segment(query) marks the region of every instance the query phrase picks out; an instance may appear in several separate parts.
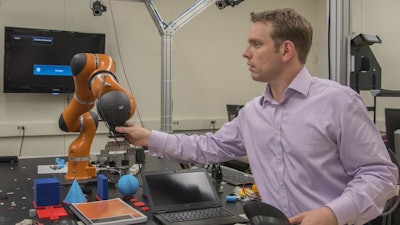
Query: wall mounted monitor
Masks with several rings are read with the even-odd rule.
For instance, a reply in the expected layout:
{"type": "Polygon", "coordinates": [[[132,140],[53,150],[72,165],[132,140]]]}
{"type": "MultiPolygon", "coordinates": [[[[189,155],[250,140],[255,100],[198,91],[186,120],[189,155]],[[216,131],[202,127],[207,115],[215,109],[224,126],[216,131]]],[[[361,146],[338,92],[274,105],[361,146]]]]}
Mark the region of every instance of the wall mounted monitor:
{"type": "Polygon", "coordinates": [[[73,56],[78,53],[105,53],[105,34],[97,33],[88,33],[69,31],[11,27],[5,27],[4,52],[4,80],[3,93],[51,93],[55,94],[62,93],[74,93],[74,85],[70,66],[70,62],[73,56]]]}

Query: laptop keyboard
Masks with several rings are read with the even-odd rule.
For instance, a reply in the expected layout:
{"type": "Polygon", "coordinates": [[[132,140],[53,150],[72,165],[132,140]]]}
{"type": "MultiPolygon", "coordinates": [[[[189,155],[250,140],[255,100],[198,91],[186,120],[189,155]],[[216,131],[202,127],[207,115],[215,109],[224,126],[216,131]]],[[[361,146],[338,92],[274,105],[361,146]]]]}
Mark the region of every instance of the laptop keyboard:
{"type": "Polygon", "coordinates": [[[214,218],[234,215],[234,214],[227,210],[223,208],[206,208],[208,209],[203,209],[193,210],[181,212],[167,213],[162,214],[160,215],[169,222],[172,223],[176,222],[180,222],[196,220],[214,218]]]}

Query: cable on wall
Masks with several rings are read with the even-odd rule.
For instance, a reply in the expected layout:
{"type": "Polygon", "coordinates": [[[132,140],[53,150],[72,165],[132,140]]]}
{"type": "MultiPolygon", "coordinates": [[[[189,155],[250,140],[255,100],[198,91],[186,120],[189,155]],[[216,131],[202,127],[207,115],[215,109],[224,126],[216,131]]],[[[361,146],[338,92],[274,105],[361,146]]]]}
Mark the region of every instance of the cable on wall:
{"type": "Polygon", "coordinates": [[[22,134],[20,146],[19,152],[19,156],[17,157],[21,157],[22,153],[23,146],[25,135],[25,126],[20,126],[19,129],[22,130],[22,134]]]}
{"type": "Polygon", "coordinates": [[[331,11],[330,7],[331,3],[331,0],[328,0],[327,9],[327,17],[328,15],[327,22],[327,31],[328,37],[327,35],[328,47],[327,51],[328,53],[328,79],[331,80],[331,44],[330,46],[331,39],[330,34],[331,36],[331,11]]]}
{"type": "MultiPolygon", "coordinates": [[[[124,60],[122,59],[119,41],[118,37],[118,33],[116,29],[116,25],[114,16],[112,8],[111,2],[112,1],[108,0],[109,7],[112,20],[113,24],[113,28],[115,36],[117,49],[119,60],[120,58],[121,66],[123,71],[124,77],[126,81],[130,92],[133,97],[135,97],[135,95],[133,93],[132,88],[126,74],[126,72],[124,64],[124,60]]],[[[139,106],[136,102],[136,110],[138,115],[139,121],[142,127],[144,127],[139,108],[139,106]]]]}

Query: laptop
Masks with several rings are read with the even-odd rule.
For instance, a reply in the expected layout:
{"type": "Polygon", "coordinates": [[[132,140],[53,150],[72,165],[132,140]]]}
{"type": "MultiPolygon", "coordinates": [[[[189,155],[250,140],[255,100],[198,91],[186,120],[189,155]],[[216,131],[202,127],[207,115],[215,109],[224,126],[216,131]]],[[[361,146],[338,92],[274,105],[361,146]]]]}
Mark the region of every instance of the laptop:
{"type": "Polygon", "coordinates": [[[207,172],[203,167],[199,169],[165,170],[159,171],[142,171],[143,190],[148,199],[150,208],[153,213],[153,217],[156,222],[160,224],[167,225],[171,224],[178,225],[220,225],[240,223],[247,223],[248,220],[230,211],[222,206],[218,195],[207,172]],[[198,215],[189,220],[181,217],[184,215],[196,213],[200,211],[217,211],[219,215],[216,217],[201,218],[204,216],[198,215]]]}

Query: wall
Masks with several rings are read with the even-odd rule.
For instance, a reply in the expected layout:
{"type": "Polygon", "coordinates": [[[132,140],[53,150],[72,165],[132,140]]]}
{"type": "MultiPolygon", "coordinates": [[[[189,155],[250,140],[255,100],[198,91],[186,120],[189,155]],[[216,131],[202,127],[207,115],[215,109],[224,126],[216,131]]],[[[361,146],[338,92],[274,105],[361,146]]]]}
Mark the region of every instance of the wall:
{"type": "MultiPolygon", "coordinates": [[[[211,129],[211,120],[217,121],[216,127],[227,121],[225,104],[241,104],[262,93],[265,84],[256,83],[251,80],[245,61],[241,54],[246,44],[250,12],[265,9],[287,7],[294,8],[307,17],[314,26],[314,41],[308,61],[307,66],[311,73],[321,77],[327,77],[326,24],[326,2],[319,0],[246,0],[234,8],[229,7],[221,11],[213,5],[194,18],[173,36],[172,77],[172,91],[174,130],[198,130],[211,129]]],[[[142,121],[145,127],[152,129],[160,129],[160,110],[161,38],[143,2],[126,0],[111,0],[102,2],[108,7],[102,16],[94,17],[89,7],[91,0],[0,0],[0,62],[3,62],[4,26],[10,26],[106,33],[106,51],[117,63],[117,75],[120,83],[125,87],[131,86],[139,109],[131,120],[135,122],[142,121]]],[[[66,154],[69,144],[77,134],[65,134],[58,129],[58,118],[72,96],[65,94],[55,96],[44,94],[2,94],[2,78],[0,84],[0,155],[20,155],[25,156],[66,154]],[[22,138],[23,132],[16,127],[20,125],[25,125],[25,139],[22,138]]],[[[194,0],[155,0],[154,2],[164,21],[168,22],[173,20],[181,13],[190,7],[194,0]]],[[[96,152],[103,148],[108,139],[105,127],[101,124],[92,147],[92,152],[96,152]]],[[[0,74],[3,74],[3,64],[0,63],[0,74]]]]}

